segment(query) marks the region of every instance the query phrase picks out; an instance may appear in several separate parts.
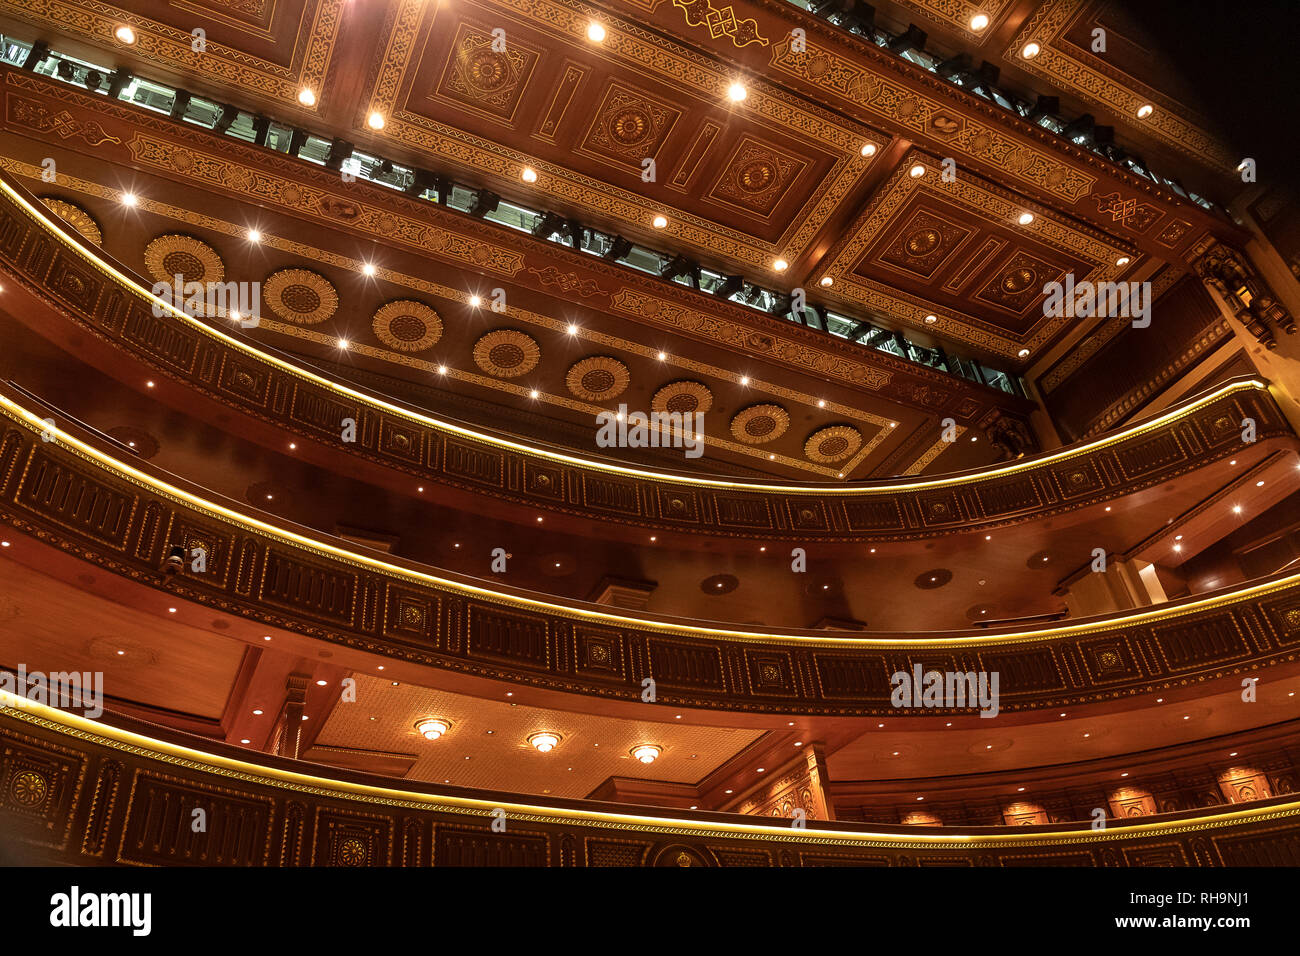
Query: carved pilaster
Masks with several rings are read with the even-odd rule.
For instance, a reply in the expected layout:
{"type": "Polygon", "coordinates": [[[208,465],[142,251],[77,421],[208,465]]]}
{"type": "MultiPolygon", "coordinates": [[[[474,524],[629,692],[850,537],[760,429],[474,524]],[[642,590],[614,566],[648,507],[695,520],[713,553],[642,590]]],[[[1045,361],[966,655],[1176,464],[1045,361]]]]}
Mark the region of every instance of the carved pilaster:
{"type": "Polygon", "coordinates": [[[1226,309],[1245,326],[1258,341],[1271,351],[1278,347],[1270,324],[1282,329],[1286,334],[1293,334],[1297,330],[1294,318],[1276,299],[1271,289],[1241,254],[1221,243],[1213,243],[1194,263],[1195,272],[1226,309]]]}

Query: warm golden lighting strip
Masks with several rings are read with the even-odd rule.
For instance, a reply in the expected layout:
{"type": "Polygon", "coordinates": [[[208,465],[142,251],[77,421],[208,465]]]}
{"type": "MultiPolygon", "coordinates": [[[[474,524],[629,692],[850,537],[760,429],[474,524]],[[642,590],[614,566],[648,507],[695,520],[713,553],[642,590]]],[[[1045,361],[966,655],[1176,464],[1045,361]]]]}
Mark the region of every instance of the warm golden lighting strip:
{"type": "Polygon", "coordinates": [[[925,648],[1042,642],[1064,636],[1110,630],[1153,619],[1170,619],[1280,590],[1300,583],[1300,572],[1279,580],[1249,586],[1225,595],[1195,601],[1173,608],[1147,611],[1080,625],[1071,625],[1009,634],[951,637],[858,638],[793,635],[716,628],[639,618],[557,604],[544,599],[496,591],[422,571],[410,569],[301,535],[214,503],[161,480],[96,449],[0,394],[0,406],[11,418],[79,456],[157,494],[213,517],[266,535],[321,556],[377,571],[383,574],[469,594],[498,603],[567,616],[600,620],[636,628],[753,642],[850,646],[860,649],[891,646],[925,648]]]}
{"type": "Polygon", "coordinates": [[[356,401],[433,429],[508,450],[593,471],[690,486],[704,486],[761,493],[777,493],[815,496],[844,495],[863,497],[932,488],[971,485],[1094,452],[1148,432],[1190,414],[1226,395],[1241,390],[1268,390],[1266,383],[1253,379],[1224,385],[1190,404],[1165,413],[1145,423],[1075,447],[964,475],[894,484],[849,485],[823,484],[774,484],[694,476],[616,465],[527,445],[415,412],[366,394],[261,351],[175,308],[100,258],[93,250],[72,238],[1,178],[0,188],[33,219],[39,223],[56,239],[110,279],[198,330],[252,358],[356,401]]]}
{"type": "Polygon", "coordinates": [[[596,828],[678,833],[707,838],[734,838],[810,844],[956,848],[1023,846],[1058,843],[1084,844],[1123,841],[1137,837],[1214,829],[1254,820],[1281,819],[1300,815],[1300,801],[1266,807],[1247,808],[1167,822],[1140,823],[1101,830],[1084,829],[987,834],[933,833],[934,827],[914,834],[903,834],[769,825],[761,823],[706,821],[531,804],[450,795],[422,793],[317,776],[209,753],[118,728],[0,690],[0,713],[91,743],[174,765],[204,771],[255,785],[285,788],[324,797],[485,817],[500,807],[513,819],[542,824],[570,825],[575,823],[596,828]]]}

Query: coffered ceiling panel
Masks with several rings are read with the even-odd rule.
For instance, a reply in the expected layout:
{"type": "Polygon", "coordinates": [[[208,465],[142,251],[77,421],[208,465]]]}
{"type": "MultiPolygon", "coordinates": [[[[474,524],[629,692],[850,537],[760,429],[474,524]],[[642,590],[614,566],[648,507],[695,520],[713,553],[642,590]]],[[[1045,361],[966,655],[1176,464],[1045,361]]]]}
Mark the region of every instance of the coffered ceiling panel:
{"type": "Polygon", "coordinates": [[[1069,318],[1044,316],[1044,286],[1073,274],[1074,282],[1113,280],[1123,271],[1118,261],[1134,254],[1104,233],[1035,206],[964,171],[945,182],[941,164],[920,153],[906,157],[827,256],[824,271],[830,297],[901,318],[916,327],[1017,362],[1021,349],[1038,350],[1057,338],[1069,318]],[[1027,213],[1035,218],[1023,226],[1018,220],[1027,213]]]}
{"type": "Polygon", "coordinates": [[[887,138],[765,84],[749,81],[744,102],[732,103],[727,91],[737,76],[722,65],[626,22],[597,46],[584,38],[590,12],[571,3],[510,0],[432,6],[419,0],[397,0],[383,31],[384,53],[373,73],[366,112],[385,116],[384,133],[427,156],[430,163],[456,162],[467,176],[491,184],[502,180],[517,191],[524,167],[538,173],[532,188],[549,206],[619,228],[649,230],[656,215],[666,215],[671,242],[704,249],[706,259],[770,269],[775,258],[794,259],[807,249],[878,158],[861,155],[866,142],[882,146],[887,138]]]}
{"type": "Polygon", "coordinates": [[[54,26],[60,35],[99,46],[123,50],[113,33],[120,26],[127,23],[136,27],[136,40],[130,54],[170,71],[242,89],[245,93],[300,107],[297,97],[301,87],[321,91],[335,51],[341,20],[350,0],[124,0],[116,4],[93,3],[76,0],[21,0],[2,4],[5,13],[41,27],[54,26]],[[199,42],[195,29],[203,31],[199,42]]]}

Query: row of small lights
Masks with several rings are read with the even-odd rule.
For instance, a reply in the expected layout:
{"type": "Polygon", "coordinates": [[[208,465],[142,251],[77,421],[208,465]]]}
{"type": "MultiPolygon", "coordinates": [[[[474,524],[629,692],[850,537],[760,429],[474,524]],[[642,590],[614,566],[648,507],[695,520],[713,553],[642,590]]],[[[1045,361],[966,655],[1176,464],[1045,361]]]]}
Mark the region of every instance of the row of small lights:
{"type": "MultiPolygon", "coordinates": [[[[127,192],[120,195],[120,202],[129,207],[138,206],[139,198],[133,193],[127,192]]],[[[362,273],[368,277],[374,277],[379,272],[375,264],[366,262],[362,267],[362,273]]],[[[263,237],[259,230],[250,229],[245,237],[252,243],[260,243],[263,237]]],[[[482,298],[477,295],[471,295],[468,300],[470,307],[478,309],[482,304],[482,298]]],[[[351,344],[347,338],[338,338],[335,345],[341,350],[348,350],[351,344]]],[[[576,336],[581,330],[577,324],[569,323],[566,329],[567,335],[576,336]]],[[[239,321],[242,317],[238,311],[231,311],[228,315],[231,321],[239,321]]],[[[437,368],[438,375],[448,375],[449,367],[440,364],[437,368]]],[[[656,356],[659,361],[665,361],[669,358],[667,352],[659,351],[656,356]]],[[[749,376],[742,376],[739,381],[740,386],[747,387],[750,383],[749,376]]],[[[538,399],[542,396],[539,390],[532,389],[529,393],[531,399],[538,399]]],[[[826,403],[825,399],[818,399],[818,408],[825,408],[826,403]]],[[[897,427],[897,422],[889,422],[889,428],[897,427]]],[[[150,380],[147,387],[154,388],[154,383],[150,380]]],[[[769,454],[769,459],[775,459],[775,454],[769,454]]],[[[617,416],[621,421],[623,415],[619,412],[617,416]]],[[[696,440],[701,440],[702,436],[696,434],[696,440]]],[[[838,476],[842,479],[845,475],[842,471],[838,476]]],[[[292,443],[290,449],[297,448],[292,443]]]]}
{"type": "MultiPolygon", "coordinates": [[[[437,740],[449,732],[452,725],[450,721],[442,718],[430,717],[422,719],[415,724],[416,730],[429,740],[437,740]]],[[[563,739],[560,734],[551,732],[538,732],[527,736],[527,742],[539,752],[545,754],[554,750],[563,739]]],[[[641,744],[630,749],[630,755],[643,764],[652,764],[662,752],[661,746],[652,744],[641,744]]]]}
{"type": "MultiPolygon", "coordinates": [[[[607,33],[603,25],[593,21],[588,25],[587,36],[591,42],[598,43],[605,41],[607,33]]],[[[741,82],[733,82],[728,89],[728,97],[732,102],[739,103],[747,98],[747,88],[741,82]]],[[[298,93],[298,100],[303,106],[312,107],[317,103],[315,91],[305,86],[298,93]]],[[[378,132],[386,126],[386,120],[382,113],[376,111],[369,114],[366,125],[378,132]]],[[[122,26],[116,32],[117,38],[127,45],[135,43],[135,33],[130,27],[122,26]]],[[[520,177],[523,182],[534,185],[540,176],[535,169],[526,166],[521,169],[520,177]]],[[[666,229],[670,223],[668,217],[661,213],[653,216],[651,226],[656,229],[666,229]]],[[[872,157],[879,149],[874,143],[865,143],[860,150],[862,157],[872,157]]],[[[787,259],[779,258],[772,262],[772,270],[783,273],[789,266],[787,259]]],[[[924,175],[927,169],[918,163],[909,171],[913,179],[924,175]]],[[[987,25],[987,17],[979,15],[971,23],[977,31],[987,25]],[[983,22],[979,27],[974,22],[982,18],[983,22]]],[[[1034,221],[1033,213],[1023,212],[1018,221],[1023,227],[1034,221]]],[[[131,192],[122,196],[123,204],[134,207],[137,198],[131,192]]],[[[819,284],[826,289],[832,286],[835,279],[828,275],[821,278],[819,284]]],[[[925,323],[933,325],[939,321],[938,316],[931,313],[925,317],[925,323]]],[[[362,268],[366,275],[375,275],[374,265],[367,264],[362,268]]],[[[1125,256],[1116,261],[1118,266],[1128,265],[1130,258],[1125,256]]],[[[1031,353],[1028,348],[1022,348],[1017,355],[1023,359],[1031,353]]],[[[249,236],[255,243],[261,236],[254,229],[249,236]]],[[[347,340],[339,339],[339,347],[347,349],[347,340]]],[[[479,305],[476,296],[471,299],[471,305],[479,305]]],[[[530,396],[536,399],[540,395],[534,390],[530,396]]],[[[576,334],[576,327],[570,326],[570,334],[576,334]]],[[[661,361],[665,356],[660,352],[661,361]]]]}

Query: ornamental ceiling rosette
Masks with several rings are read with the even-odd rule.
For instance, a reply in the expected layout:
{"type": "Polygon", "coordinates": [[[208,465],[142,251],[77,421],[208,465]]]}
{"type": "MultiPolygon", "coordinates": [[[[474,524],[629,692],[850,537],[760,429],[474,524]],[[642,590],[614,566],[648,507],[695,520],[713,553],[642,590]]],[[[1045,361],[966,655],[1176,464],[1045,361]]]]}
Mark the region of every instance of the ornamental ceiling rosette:
{"type": "Polygon", "coordinates": [[[614,398],[623,393],[630,381],[630,374],[627,366],[612,357],[604,356],[594,356],[582,360],[574,364],[567,373],[566,384],[571,393],[577,397],[592,401],[604,401],[614,398]]]}
{"type": "Polygon", "coordinates": [[[177,275],[181,276],[183,282],[217,283],[222,281],[225,275],[224,262],[216,251],[206,243],[193,237],[180,234],[166,234],[153,239],[145,248],[144,259],[147,272],[158,282],[172,283],[177,275]]]}
{"type": "Polygon", "coordinates": [[[683,380],[667,384],[657,390],[651,400],[651,411],[686,414],[691,413],[703,414],[711,408],[713,397],[711,390],[702,383],[690,380],[683,380]]]}
{"type": "Polygon", "coordinates": [[[862,445],[862,435],[857,429],[844,425],[837,425],[820,429],[812,434],[805,443],[804,450],[806,457],[811,461],[824,464],[831,464],[844,460],[856,452],[862,445]]]}
{"type": "Polygon", "coordinates": [[[91,215],[78,205],[53,197],[43,197],[42,202],[58,218],[69,225],[88,241],[96,245],[102,245],[102,231],[99,225],[91,215]]]}
{"type": "Polygon", "coordinates": [[[262,296],[275,313],[291,323],[302,325],[320,324],[330,318],[338,308],[339,298],[334,286],[325,277],[308,270],[293,268],[277,271],[265,280],[262,289],[262,296]]]}
{"type": "Polygon", "coordinates": [[[372,328],[380,341],[399,352],[415,353],[428,349],[440,339],[443,331],[443,324],[436,311],[423,303],[411,300],[397,300],[386,304],[376,311],[372,319],[372,328]]]}
{"type": "Polygon", "coordinates": [[[779,438],[789,427],[789,415],[781,406],[773,404],[757,404],[743,410],[732,419],[731,432],[738,440],[750,444],[762,444],[779,438]]]}
{"type": "Polygon", "coordinates": [[[534,339],[522,332],[503,329],[490,332],[481,337],[475,345],[473,351],[474,361],[483,371],[500,378],[516,378],[534,369],[540,360],[540,348],[534,339]]]}

